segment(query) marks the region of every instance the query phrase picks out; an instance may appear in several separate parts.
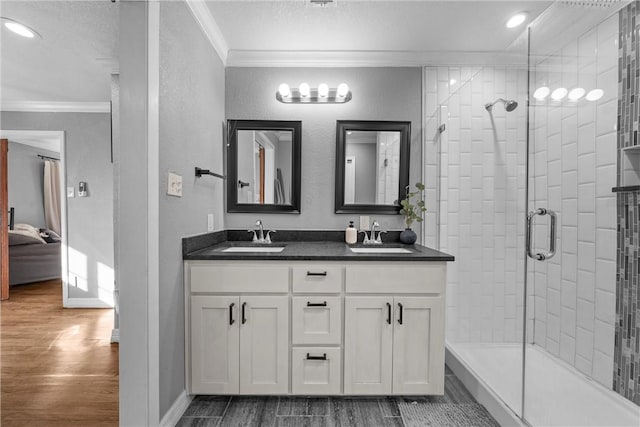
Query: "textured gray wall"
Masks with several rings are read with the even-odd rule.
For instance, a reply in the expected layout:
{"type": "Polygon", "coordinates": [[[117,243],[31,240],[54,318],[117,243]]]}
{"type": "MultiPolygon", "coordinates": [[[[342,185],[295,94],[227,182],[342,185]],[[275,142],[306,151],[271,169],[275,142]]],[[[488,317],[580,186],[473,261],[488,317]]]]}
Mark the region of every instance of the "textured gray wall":
{"type": "MultiPolygon", "coordinates": [[[[99,298],[99,263],[113,270],[113,168],[111,163],[110,122],[110,115],[106,113],[41,113],[1,112],[0,119],[4,129],[19,130],[48,130],[65,131],[67,186],[75,186],[77,194],[78,182],[83,181],[88,183],[89,197],[67,199],[68,229],[68,246],[86,256],[87,276],[86,290],[73,286],[69,286],[69,298],[99,298]]],[[[73,277],[69,282],[74,283],[73,277]]]]}
{"type": "Polygon", "coordinates": [[[59,153],[49,151],[10,141],[8,156],[8,197],[9,207],[15,207],[15,223],[26,223],[39,228],[45,228],[43,192],[44,161],[37,156],[39,154],[51,157],[59,158],[59,153]]]}
{"type": "MultiPolygon", "coordinates": [[[[242,229],[253,224],[257,218],[261,218],[267,227],[278,229],[344,229],[350,220],[357,220],[357,215],[334,214],[335,178],[336,120],[378,120],[411,121],[411,160],[410,181],[412,185],[421,178],[421,106],[422,80],[420,68],[243,68],[228,67],[226,71],[226,117],[231,119],[282,120],[302,120],[302,186],[300,215],[286,214],[257,214],[225,213],[225,228],[242,229]],[[304,80],[314,87],[323,81],[333,88],[343,81],[348,83],[353,94],[353,99],[345,104],[312,105],[284,104],[275,100],[275,93],[280,83],[286,82],[294,88],[304,80]]],[[[372,215],[387,229],[404,229],[401,217],[397,215],[372,215]]]]}
{"type": "Polygon", "coordinates": [[[219,173],[223,170],[223,135],[225,83],[224,68],[215,51],[201,31],[184,2],[160,2],[160,129],[160,287],[159,291],[160,317],[160,353],[159,367],[160,417],[161,419],[185,387],[184,378],[184,323],[183,268],[181,249],[181,237],[207,232],[207,213],[214,213],[216,230],[223,228],[223,205],[224,181],[211,176],[194,178],[195,165],[219,173]],[[183,196],[179,198],[166,195],[168,172],[173,172],[183,176],[183,196]]]}

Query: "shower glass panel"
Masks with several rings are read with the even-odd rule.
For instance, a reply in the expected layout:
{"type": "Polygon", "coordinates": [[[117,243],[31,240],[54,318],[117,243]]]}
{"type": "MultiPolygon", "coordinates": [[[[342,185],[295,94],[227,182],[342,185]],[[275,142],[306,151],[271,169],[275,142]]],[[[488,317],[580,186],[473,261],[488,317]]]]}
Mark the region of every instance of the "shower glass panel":
{"type": "MultiPolygon", "coordinates": [[[[529,28],[530,50],[528,210],[531,224],[530,256],[527,260],[527,324],[525,343],[525,361],[523,419],[533,426],[597,425],[640,425],[637,406],[613,392],[617,237],[617,200],[612,188],[617,186],[617,148],[619,108],[626,109],[618,99],[625,87],[619,84],[619,58],[620,42],[625,43],[619,27],[626,2],[560,2],[550,6],[529,28]]],[[[635,11],[628,21],[635,23],[635,11]]]]}
{"type": "Polygon", "coordinates": [[[440,211],[428,211],[424,241],[456,256],[456,262],[448,264],[447,315],[447,346],[449,351],[488,386],[519,417],[522,411],[524,288],[524,228],[526,175],[526,113],[527,75],[526,46],[514,56],[522,65],[501,65],[478,67],[437,67],[425,69],[426,102],[436,99],[439,103],[426,108],[434,113],[426,119],[425,174],[428,207],[434,205],[429,198],[440,201],[440,211]],[[486,108],[485,104],[492,103],[500,98],[504,99],[486,108]],[[439,223],[439,228],[431,229],[430,225],[439,223]]]}

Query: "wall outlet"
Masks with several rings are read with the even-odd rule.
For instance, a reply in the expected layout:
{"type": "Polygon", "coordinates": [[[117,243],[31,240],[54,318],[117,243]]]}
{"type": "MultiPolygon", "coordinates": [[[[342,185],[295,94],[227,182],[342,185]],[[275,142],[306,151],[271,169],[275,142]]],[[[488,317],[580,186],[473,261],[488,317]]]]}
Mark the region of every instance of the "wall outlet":
{"type": "Polygon", "coordinates": [[[361,230],[365,230],[369,229],[369,216],[360,216],[359,219],[359,229],[361,230]]]}
{"type": "Polygon", "coordinates": [[[67,187],[67,197],[70,198],[74,198],[75,196],[75,188],[73,187],[67,187]]]}
{"type": "Polygon", "coordinates": [[[214,214],[208,214],[207,217],[207,231],[210,232],[214,231],[214,214]]]}
{"type": "Polygon", "coordinates": [[[169,172],[168,175],[168,183],[167,194],[171,196],[182,197],[182,176],[169,172]]]}

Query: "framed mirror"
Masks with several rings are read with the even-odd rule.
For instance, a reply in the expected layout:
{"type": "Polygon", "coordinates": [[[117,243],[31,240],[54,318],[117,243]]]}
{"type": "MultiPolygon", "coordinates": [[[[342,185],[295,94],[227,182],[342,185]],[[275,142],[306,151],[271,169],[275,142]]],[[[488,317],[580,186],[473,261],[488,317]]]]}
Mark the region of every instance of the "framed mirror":
{"type": "Polygon", "coordinates": [[[227,212],[300,213],[301,161],[301,121],[233,120],[228,120],[227,126],[228,138],[227,197],[227,212]]]}
{"type": "Polygon", "coordinates": [[[401,208],[399,201],[404,197],[409,178],[410,137],[410,122],[380,121],[337,121],[335,213],[365,213],[398,214],[401,208]]]}

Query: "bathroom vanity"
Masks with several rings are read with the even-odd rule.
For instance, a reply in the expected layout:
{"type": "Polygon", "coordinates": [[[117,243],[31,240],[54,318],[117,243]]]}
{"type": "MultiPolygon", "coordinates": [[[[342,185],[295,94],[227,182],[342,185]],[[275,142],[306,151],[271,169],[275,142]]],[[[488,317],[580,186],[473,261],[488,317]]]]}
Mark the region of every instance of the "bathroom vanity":
{"type": "Polygon", "coordinates": [[[189,394],[310,395],[381,395],[444,394],[444,324],[446,263],[453,260],[452,256],[421,246],[381,245],[387,251],[356,253],[345,243],[337,241],[292,241],[275,243],[263,252],[254,252],[265,246],[254,246],[249,242],[226,241],[221,237],[213,244],[197,250],[185,249],[185,357],[187,390],[189,394]]]}

